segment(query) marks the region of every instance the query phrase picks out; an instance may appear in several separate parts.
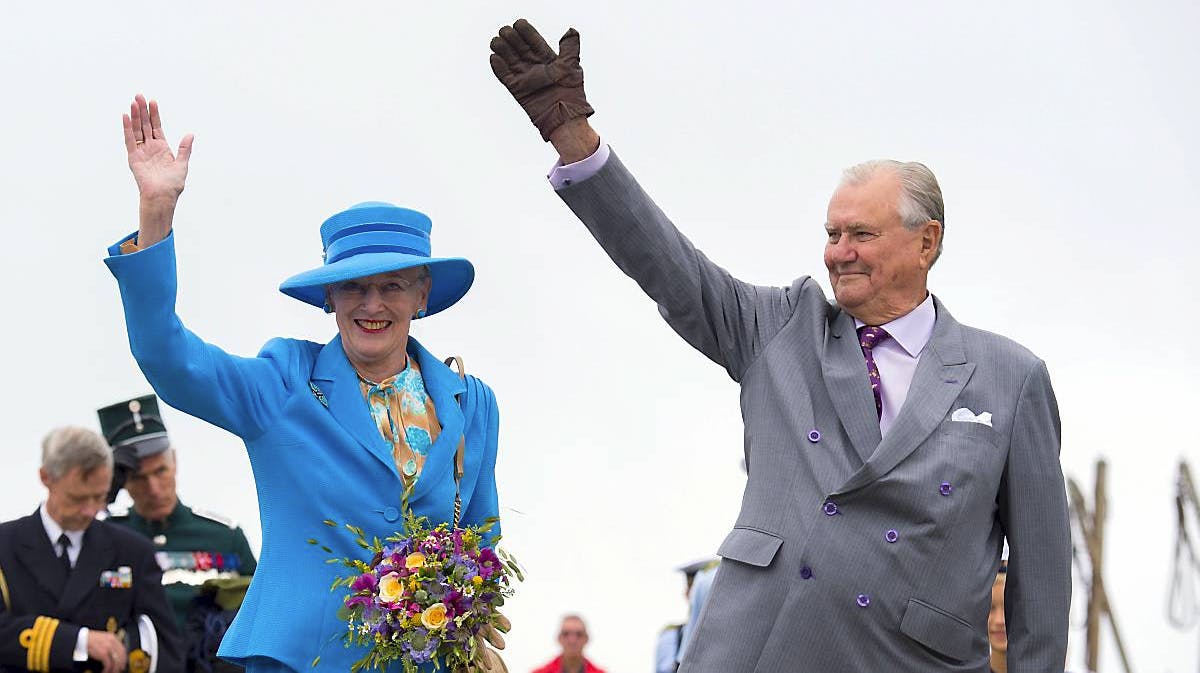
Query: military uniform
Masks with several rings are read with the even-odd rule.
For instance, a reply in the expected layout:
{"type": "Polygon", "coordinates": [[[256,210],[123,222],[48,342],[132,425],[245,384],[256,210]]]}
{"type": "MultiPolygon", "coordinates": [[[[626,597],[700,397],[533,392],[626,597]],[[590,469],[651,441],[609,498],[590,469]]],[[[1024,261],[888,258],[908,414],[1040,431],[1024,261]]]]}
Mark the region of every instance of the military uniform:
{"type": "Polygon", "coordinates": [[[78,559],[70,570],[64,569],[47,534],[40,512],[0,525],[0,673],[79,671],[101,671],[101,662],[75,660],[80,628],[112,632],[122,638],[128,651],[128,673],[178,673],[184,666],[177,631],[160,584],[161,573],[148,542],[121,528],[102,521],[93,521],[86,530],[78,559]]]}
{"type": "Polygon", "coordinates": [[[158,562],[163,571],[163,583],[180,627],[186,624],[188,612],[202,585],[210,579],[251,576],[255,571],[256,561],[242,529],[231,520],[203,510],[194,510],[180,502],[165,521],[157,522],[148,521],[131,509],[128,513],[110,515],[110,521],[140,533],[153,542],[158,562]]]}
{"type": "MultiPolygon", "coordinates": [[[[184,636],[188,671],[203,673],[225,669],[216,658],[216,650],[243,597],[251,576],[256,568],[256,561],[243,531],[233,521],[215,513],[193,509],[180,502],[174,492],[173,459],[169,486],[164,489],[176,502],[171,512],[161,521],[150,521],[133,509],[110,512],[108,521],[136,532],[152,542],[157,563],[162,570],[162,581],[178,626],[184,636]]],[[[116,469],[110,503],[127,477],[139,473],[145,460],[170,450],[170,443],[153,394],[102,408],[98,412],[104,435],[113,449],[116,469]]]]}

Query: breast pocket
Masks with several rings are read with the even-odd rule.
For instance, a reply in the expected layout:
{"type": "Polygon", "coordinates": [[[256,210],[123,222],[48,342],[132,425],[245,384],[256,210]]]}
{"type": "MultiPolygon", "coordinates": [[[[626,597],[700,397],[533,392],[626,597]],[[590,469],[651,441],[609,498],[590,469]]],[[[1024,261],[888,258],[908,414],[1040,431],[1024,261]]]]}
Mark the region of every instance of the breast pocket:
{"type": "Polygon", "coordinates": [[[1003,464],[1004,453],[1000,436],[992,427],[979,423],[947,420],[940,425],[930,438],[932,446],[940,459],[958,465],[986,472],[1003,464]]]}
{"type": "Polygon", "coordinates": [[[969,443],[985,443],[997,449],[1000,449],[1000,436],[992,427],[981,423],[961,421],[948,421],[943,422],[937,433],[950,437],[960,438],[969,443]]]}

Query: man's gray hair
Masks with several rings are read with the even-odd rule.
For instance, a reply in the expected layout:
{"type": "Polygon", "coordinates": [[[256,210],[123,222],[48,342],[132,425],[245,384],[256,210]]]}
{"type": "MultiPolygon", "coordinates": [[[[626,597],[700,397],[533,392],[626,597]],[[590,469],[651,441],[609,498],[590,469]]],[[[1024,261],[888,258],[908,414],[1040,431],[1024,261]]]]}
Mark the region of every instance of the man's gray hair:
{"type": "Polygon", "coordinates": [[[944,204],[941,189],[933,172],[926,166],[918,162],[902,162],[894,160],[872,160],[849,167],[843,171],[841,183],[845,185],[858,185],[867,181],[883,170],[891,171],[900,179],[902,190],[899,204],[896,205],[903,223],[909,230],[916,230],[930,220],[935,220],[942,224],[942,237],[935,255],[934,262],[941,255],[945,232],[944,204]]]}
{"type": "Polygon", "coordinates": [[[113,466],[113,455],[106,441],[99,434],[81,427],[67,426],[52,430],[44,439],[42,445],[42,467],[51,479],[59,479],[78,467],[84,475],[89,475],[98,468],[103,467],[111,470],[113,466]]]}

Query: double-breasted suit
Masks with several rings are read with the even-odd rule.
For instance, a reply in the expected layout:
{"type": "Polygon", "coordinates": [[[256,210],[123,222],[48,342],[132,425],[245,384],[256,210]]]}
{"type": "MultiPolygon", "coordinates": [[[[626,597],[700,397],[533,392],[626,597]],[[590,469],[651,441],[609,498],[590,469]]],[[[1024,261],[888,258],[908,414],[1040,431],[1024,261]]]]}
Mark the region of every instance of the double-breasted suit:
{"type": "MultiPolygon", "coordinates": [[[[178,673],[184,668],[176,626],[161,583],[162,574],[149,541],[118,526],[95,520],[86,528],[77,561],[69,575],[56,555],[38,511],[31,515],[0,525],[0,671],[46,671],[101,670],[102,666],[96,661],[75,662],[73,656],[81,626],[95,631],[138,630],[139,616],[149,617],[156,637],[157,673],[178,673]],[[117,573],[124,566],[130,570],[128,586],[101,586],[106,572],[117,573]]],[[[137,670],[136,658],[130,662],[137,670]]]]}
{"type": "Polygon", "coordinates": [[[1059,455],[1059,415],[1044,362],[1009,339],[959,324],[935,297],[936,320],[932,337],[922,353],[904,406],[883,438],[853,318],[828,300],[814,280],[801,276],[788,287],[760,287],[737,280],[691,246],[613,154],[596,174],[557,191],[615,262],[654,300],[673,329],[740,383],[748,478],[739,517],[718,551],[723,561],[682,663],[683,673],[933,671],[985,673],[988,669],[987,618],[990,594],[1005,536],[1011,548],[1007,597],[1010,671],[1062,671],[1070,597],[1069,524],[1059,455]],[[960,419],[967,408],[974,422],[960,419]]]}
{"type": "MultiPolygon", "coordinates": [[[[278,663],[294,671],[347,671],[366,649],[343,647],[344,622],[336,616],[345,594],[330,591],[331,582],[343,569],[324,562],[331,556],[306,541],[315,537],[338,557],[362,557],[351,536],[324,526],[323,519],[358,526],[370,537],[386,538],[401,528],[403,486],[390,445],[380,434],[338,336],[326,344],[290,339],[271,339],[257,357],[235,357],[204,341],[185,328],[175,311],[176,273],[173,234],[151,247],[123,256],[115,245],[106,261],[120,285],[132,352],[158,396],[174,407],[233,432],[245,442],[255,479],[263,534],[262,552],[246,599],[220,647],[220,656],[244,665],[275,670],[278,663]]],[[[465,441],[464,475],[461,482],[463,525],[479,525],[498,514],[495,467],[499,418],[493,391],[473,376],[462,378],[410,337],[408,354],[417,360],[441,428],[408,501],[414,513],[439,523],[452,521],[455,490],[453,463],[459,441],[465,441]]]]}

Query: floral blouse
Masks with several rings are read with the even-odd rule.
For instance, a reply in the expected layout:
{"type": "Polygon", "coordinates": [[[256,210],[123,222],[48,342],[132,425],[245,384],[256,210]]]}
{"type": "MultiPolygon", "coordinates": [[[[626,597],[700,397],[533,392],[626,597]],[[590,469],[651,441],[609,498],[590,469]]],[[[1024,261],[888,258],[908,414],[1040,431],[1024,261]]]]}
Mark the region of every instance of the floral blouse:
{"type": "Polygon", "coordinates": [[[361,391],[370,408],[372,415],[381,434],[393,446],[393,457],[405,488],[411,488],[421,472],[428,452],[440,431],[440,427],[432,400],[427,393],[416,360],[410,357],[404,371],[375,384],[359,375],[361,391]]]}

